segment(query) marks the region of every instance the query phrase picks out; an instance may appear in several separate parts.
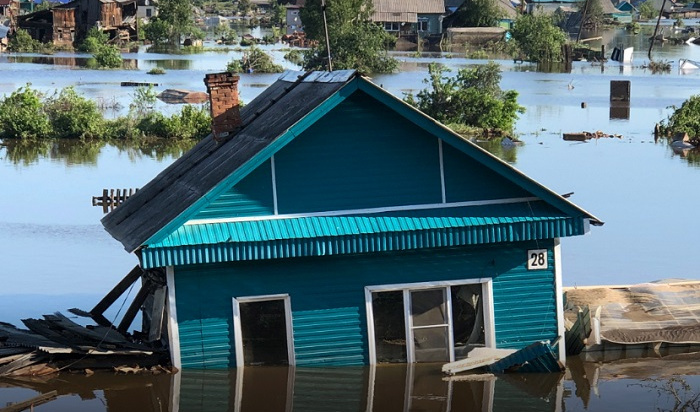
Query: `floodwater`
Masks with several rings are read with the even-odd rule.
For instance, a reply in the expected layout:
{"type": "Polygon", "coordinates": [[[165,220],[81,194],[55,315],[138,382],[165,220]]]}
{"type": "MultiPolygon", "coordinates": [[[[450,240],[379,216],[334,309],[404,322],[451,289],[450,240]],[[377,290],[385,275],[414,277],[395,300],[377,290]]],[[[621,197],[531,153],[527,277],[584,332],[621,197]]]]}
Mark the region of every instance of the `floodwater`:
{"type": "Polygon", "coordinates": [[[162,412],[195,411],[257,411],[271,412],[308,411],[378,412],[407,411],[439,412],[506,411],[665,411],[698,410],[700,401],[697,397],[700,379],[697,373],[700,361],[646,359],[632,362],[596,363],[572,362],[566,374],[508,374],[496,376],[485,374],[442,376],[439,365],[431,364],[333,368],[248,367],[235,370],[213,371],[189,371],[151,376],[96,373],[90,376],[65,374],[50,378],[0,379],[0,407],[9,402],[18,402],[55,390],[59,397],[34,409],[38,411],[98,411],[121,412],[146,411],[162,412]],[[677,401],[690,405],[687,409],[680,409],[677,401]]]}
{"type": "MultiPolygon", "coordinates": [[[[564,285],[628,284],[671,278],[700,279],[695,261],[700,224],[694,210],[700,202],[700,156],[696,153],[675,153],[665,141],[654,142],[653,126],[671,114],[671,107],[700,92],[700,70],[679,71],[678,58],[700,59],[700,45],[656,45],[652,57],[672,63],[671,73],[653,74],[643,67],[647,62],[648,35],[631,36],[621,29],[601,34],[608,50],[617,45],[635,47],[634,64],[575,62],[571,73],[541,73],[534,65],[498,60],[503,70],[502,88],[518,90],[520,104],[526,107],[515,128],[523,144],[510,149],[491,144],[487,147],[520,170],[559,193],[575,192],[571,199],[607,223],[602,227],[593,227],[589,235],[562,240],[564,285]],[[631,81],[630,107],[611,107],[609,98],[611,80],[631,81]],[[582,142],[563,141],[562,132],[600,131],[621,136],[582,142]]],[[[627,410],[633,402],[638,410],[674,409],[669,393],[677,378],[686,379],[695,393],[700,392],[697,362],[685,363],[693,368],[682,371],[666,361],[672,368],[659,380],[649,380],[662,373],[658,365],[630,377],[606,364],[587,364],[579,380],[571,369],[565,378],[530,376],[525,383],[514,376],[484,381],[444,381],[434,369],[393,367],[328,370],[270,370],[247,368],[242,377],[236,371],[133,377],[98,374],[91,376],[62,375],[52,380],[0,381],[0,405],[29,398],[39,391],[57,389],[62,397],[36,410],[133,410],[136,399],[144,410],[371,410],[521,410],[532,403],[531,410],[627,410]],[[270,401],[264,408],[254,402],[270,401]]],[[[19,325],[21,319],[73,308],[89,309],[138,262],[101,228],[102,209],[90,203],[105,188],[136,188],[144,185],[182,153],[183,147],[119,147],[97,144],[83,148],[63,143],[40,147],[0,146],[0,320],[19,325]]],[[[81,69],[80,62],[89,56],[68,54],[45,56],[0,54],[0,96],[27,84],[46,93],[68,86],[107,105],[119,103],[112,116],[125,113],[135,89],[120,86],[121,81],[156,82],[158,91],[173,87],[205,92],[204,74],[223,70],[230,59],[240,57],[240,51],[220,51],[178,56],[142,52],[125,54],[130,69],[106,71],[81,69]],[[166,67],[167,73],[158,77],[145,73],[153,67],[166,67]]],[[[374,81],[396,96],[423,89],[429,62],[438,61],[455,70],[485,61],[466,59],[455,53],[396,54],[402,62],[401,73],[375,76],[374,81]]],[[[250,101],[278,76],[242,73],[240,84],[241,100],[250,101]]],[[[296,67],[282,59],[283,49],[268,47],[286,68],[296,67]]],[[[170,114],[181,107],[158,102],[156,109],[170,114]]],[[[120,301],[105,314],[113,318],[125,302],[120,301]]]]}

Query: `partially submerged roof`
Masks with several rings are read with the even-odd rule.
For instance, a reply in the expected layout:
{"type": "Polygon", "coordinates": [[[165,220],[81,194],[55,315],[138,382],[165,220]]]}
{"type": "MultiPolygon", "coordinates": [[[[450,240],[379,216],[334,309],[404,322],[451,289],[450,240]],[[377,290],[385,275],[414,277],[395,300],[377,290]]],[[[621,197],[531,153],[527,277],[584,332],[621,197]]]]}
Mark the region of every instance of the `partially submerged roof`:
{"type": "MultiPolygon", "coordinates": [[[[404,241],[422,247],[436,247],[538,239],[585,234],[584,222],[601,223],[598,219],[374,84],[354,71],[316,72],[294,72],[288,71],[241,110],[242,128],[219,142],[208,136],[113,211],[101,219],[105,229],[131,253],[143,247],[147,267],[244,259],[240,254],[252,244],[265,245],[270,257],[299,256],[305,254],[288,248],[290,240],[325,239],[330,248],[342,248],[342,242],[356,242],[361,236],[396,238],[405,232],[410,234],[404,241]],[[332,110],[359,90],[389,108],[406,122],[444,141],[476,162],[515,184],[532,196],[512,205],[468,202],[454,205],[449,211],[402,209],[398,211],[371,212],[317,213],[313,216],[281,216],[233,221],[188,223],[199,211],[266,161],[332,110]],[[195,248],[199,246],[217,244],[225,248],[215,252],[210,249],[201,255],[195,248]],[[282,248],[288,251],[278,253],[273,250],[275,241],[282,248]],[[209,252],[219,253],[219,258],[210,259],[209,252]],[[415,237],[417,231],[427,236],[422,240],[415,237]],[[201,257],[191,258],[190,252],[201,257]]],[[[309,253],[325,253],[313,248],[326,247],[317,242],[309,247],[309,253]]],[[[266,258],[267,254],[255,252],[257,258],[266,258]]],[[[367,251],[376,250],[369,242],[367,251]]],[[[389,245],[381,250],[392,250],[389,245]]]]}

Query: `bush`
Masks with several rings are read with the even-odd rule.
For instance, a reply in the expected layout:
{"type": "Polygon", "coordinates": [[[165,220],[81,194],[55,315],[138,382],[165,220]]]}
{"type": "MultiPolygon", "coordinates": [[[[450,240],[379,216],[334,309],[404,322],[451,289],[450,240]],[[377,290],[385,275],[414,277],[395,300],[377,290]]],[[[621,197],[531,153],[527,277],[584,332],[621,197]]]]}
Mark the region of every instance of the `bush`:
{"type": "Polygon", "coordinates": [[[56,93],[44,102],[44,110],[47,115],[53,127],[52,136],[59,138],[101,138],[104,132],[104,123],[102,114],[99,110],[95,102],[78,95],[75,91],[73,87],[67,87],[56,93]]]}
{"type": "Polygon", "coordinates": [[[38,92],[30,88],[30,83],[25,86],[20,88],[9,96],[0,101],[0,138],[20,138],[24,139],[35,138],[44,138],[49,136],[51,131],[51,125],[44,111],[42,101],[42,95],[38,92]]]}
{"type": "Polygon", "coordinates": [[[108,34],[102,31],[95,27],[91,27],[85,38],[78,47],[78,50],[88,53],[97,53],[102,46],[106,45],[109,39],[108,34]]]}
{"type": "Polygon", "coordinates": [[[94,63],[96,66],[93,68],[121,68],[123,61],[120,50],[116,46],[112,45],[101,45],[97,51],[93,53],[94,63]]]}
{"type": "Polygon", "coordinates": [[[431,86],[419,92],[416,99],[410,94],[406,96],[405,100],[433,118],[448,125],[471,126],[483,129],[496,129],[508,132],[512,130],[519,113],[524,112],[524,108],[517,104],[517,92],[512,90],[502,91],[499,85],[501,79],[500,68],[496,63],[490,62],[485,65],[480,65],[472,69],[467,68],[458,70],[457,76],[449,77],[444,74],[450,71],[443,66],[435,63],[430,64],[429,69],[430,78],[423,81],[431,86]]]}
{"type": "Polygon", "coordinates": [[[672,135],[678,133],[686,133],[692,138],[700,138],[700,116],[697,114],[700,113],[700,95],[694,95],[689,98],[679,107],[671,106],[674,111],[669,117],[660,124],[662,132],[667,135],[672,135]]]}
{"type": "Polygon", "coordinates": [[[15,52],[26,53],[39,52],[43,50],[44,48],[43,44],[37,40],[33,39],[27,31],[23,29],[17,29],[14,34],[9,37],[8,47],[8,51],[15,52]]]}
{"type": "Polygon", "coordinates": [[[280,73],[284,70],[282,66],[274,63],[272,57],[257,47],[252,47],[245,51],[242,58],[238,60],[233,60],[227,64],[226,71],[234,73],[239,73],[243,72],[250,73],[280,73]]]}
{"type": "Polygon", "coordinates": [[[155,67],[153,68],[147,72],[147,74],[156,75],[162,75],[166,73],[165,69],[159,67],[155,67]]]}

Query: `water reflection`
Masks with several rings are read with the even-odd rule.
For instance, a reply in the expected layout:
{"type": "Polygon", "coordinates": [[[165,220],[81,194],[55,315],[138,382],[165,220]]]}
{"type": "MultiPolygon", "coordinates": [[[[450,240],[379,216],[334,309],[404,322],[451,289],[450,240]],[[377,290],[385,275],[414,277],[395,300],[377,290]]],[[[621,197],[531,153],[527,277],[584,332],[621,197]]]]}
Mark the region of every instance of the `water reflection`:
{"type": "Polygon", "coordinates": [[[145,60],[145,63],[167,70],[190,70],[192,67],[192,60],[186,59],[166,59],[162,60],[145,60]]]}
{"type": "Polygon", "coordinates": [[[700,401],[691,399],[700,389],[700,379],[696,376],[699,359],[695,357],[679,360],[637,359],[611,363],[582,362],[579,358],[570,359],[567,374],[507,374],[501,375],[479,374],[444,377],[436,364],[330,368],[249,367],[231,370],[197,371],[188,370],[172,375],[119,375],[108,373],[96,373],[90,376],[66,374],[48,378],[26,378],[0,379],[0,404],[24,400],[41,393],[57,390],[60,398],[51,402],[47,410],[101,410],[113,412],[150,411],[260,411],[273,412],[306,411],[423,411],[427,412],[472,411],[499,411],[622,410],[630,410],[629,406],[640,406],[639,410],[673,410],[675,401],[670,392],[675,389],[677,395],[694,407],[700,407],[700,401]]]}
{"type": "Polygon", "coordinates": [[[195,145],[196,141],[190,140],[149,139],[133,140],[117,140],[108,142],[101,140],[44,139],[38,140],[16,139],[4,139],[0,144],[0,154],[6,160],[16,165],[27,166],[36,163],[43,158],[62,161],[67,165],[95,165],[102,150],[108,144],[127,154],[131,161],[140,160],[146,158],[161,161],[167,158],[175,158],[179,157],[195,145]]]}
{"type": "MultiPolygon", "coordinates": [[[[95,59],[88,56],[48,56],[26,55],[8,55],[8,61],[12,63],[29,63],[47,65],[65,66],[74,67],[89,67],[95,59]]],[[[138,69],[138,59],[123,59],[122,66],[123,69],[138,69]]]]}

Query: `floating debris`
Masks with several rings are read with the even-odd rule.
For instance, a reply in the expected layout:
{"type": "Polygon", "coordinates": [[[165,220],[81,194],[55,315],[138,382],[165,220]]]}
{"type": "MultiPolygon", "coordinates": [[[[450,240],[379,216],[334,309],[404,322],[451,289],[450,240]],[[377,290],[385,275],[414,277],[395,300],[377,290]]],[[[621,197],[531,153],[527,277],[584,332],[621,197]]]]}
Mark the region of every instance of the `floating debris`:
{"type": "Polygon", "coordinates": [[[608,134],[601,131],[591,132],[584,131],[579,133],[563,133],[563,140],[570,141],[584,141],[592,139],[607,138],[617,138],[621,139],[623,136],[619,134],[608,134]]]}

